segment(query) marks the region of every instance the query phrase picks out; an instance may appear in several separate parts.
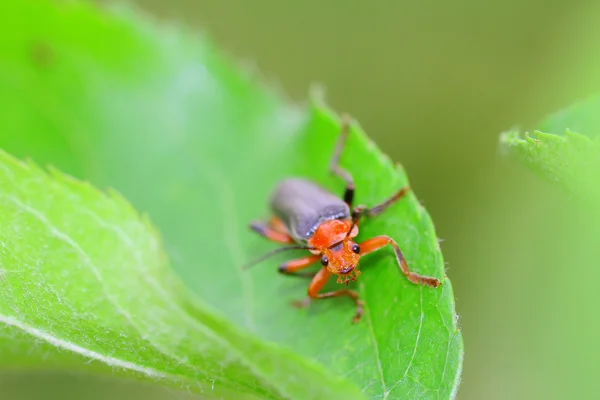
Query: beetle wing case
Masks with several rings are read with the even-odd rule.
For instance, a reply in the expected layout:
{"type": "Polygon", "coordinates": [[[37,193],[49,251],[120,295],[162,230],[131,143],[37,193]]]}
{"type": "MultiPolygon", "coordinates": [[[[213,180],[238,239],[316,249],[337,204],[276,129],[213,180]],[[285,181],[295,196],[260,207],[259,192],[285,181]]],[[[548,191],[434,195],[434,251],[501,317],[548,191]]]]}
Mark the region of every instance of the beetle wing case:
{"type": "Polygon", "coordinates": [[[272,196],[271,205],[273,212],[281,219],[288,229],[290,234],[298,241],[305,242],[312,237],[317,227],[323,222],[329,220],[350,218],[350,210],[347,204],[338,197],[312,182],[298,178],[291,178],[283,181],[277,186],[272,196]]]}

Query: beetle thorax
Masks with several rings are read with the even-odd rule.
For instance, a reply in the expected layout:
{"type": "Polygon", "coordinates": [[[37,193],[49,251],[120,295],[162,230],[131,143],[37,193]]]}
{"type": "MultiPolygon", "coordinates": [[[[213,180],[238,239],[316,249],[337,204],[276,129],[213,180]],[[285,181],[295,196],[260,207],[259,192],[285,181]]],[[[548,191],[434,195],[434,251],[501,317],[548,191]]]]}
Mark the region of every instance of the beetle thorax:
{"type": "Polygon", "coordinates": [[[327,248],[334,244],[343,240],[347,237],[349,238],[354,237],[358,234],[358,228],[355,224],[349,236],[348,232],[352,225],[352,220],[329,220],[331,221],[326,221],[319,225],[314,234],[308,241],[309,245],[318,249],[322,249],[327,248]]]}

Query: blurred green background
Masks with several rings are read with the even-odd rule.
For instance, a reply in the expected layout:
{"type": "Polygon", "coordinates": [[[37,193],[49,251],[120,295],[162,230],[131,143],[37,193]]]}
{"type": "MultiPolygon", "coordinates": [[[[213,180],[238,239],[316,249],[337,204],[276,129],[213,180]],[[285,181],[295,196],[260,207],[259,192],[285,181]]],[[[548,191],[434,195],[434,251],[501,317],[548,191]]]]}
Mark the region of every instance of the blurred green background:
{"type": "MultiPolygon", "coordinates": [[[[168,24],[183,23],[208,34],[242,67],[255,69],[267,85],[277,86],[295,101],[304,102],[313,83],[323,84],[329,104],[337,110],[351,113],[385,152],[405,166],[415,190],[435,221],[454,288],[465,342],[465,363],[459,399],[592,398],[600,393],[596,382],[599,328],[594,307],[600,303],[594,289],[596,257],[595,228],[563,193],[497,153],[498,133],[518,123],[530,127],[544,115],[600,89],[600,46],[597,42],[600,4],[590,1],[425,1],[421,2],[393,1],[363,2],[356,1],[194,0],[137,0],[139,6],[168,24]]],[[[191,396],[132,383],[55,374],[11,372],[0,376],[0,399],[66,398],[127,399],[137,396],[150,399],[183,399],[191,396]]]]}

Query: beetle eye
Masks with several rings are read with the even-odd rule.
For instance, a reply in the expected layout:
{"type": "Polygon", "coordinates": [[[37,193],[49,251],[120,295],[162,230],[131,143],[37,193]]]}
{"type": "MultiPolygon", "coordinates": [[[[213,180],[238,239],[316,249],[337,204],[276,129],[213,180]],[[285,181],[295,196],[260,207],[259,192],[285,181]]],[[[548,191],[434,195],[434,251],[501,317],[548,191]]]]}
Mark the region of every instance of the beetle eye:
{"type": "Polygon", "coordinates": [[[324,255],[323,255],[321,259],[321,262],[323,266],[327,266],[329,262],[328,258],[324,255]]]}
{"type": "Polygon", "coordinates": [[[360,252],[360,248],[358,244],[354,244],[352,247],[352,251],[357,254],[361,253],[360,252]]]}

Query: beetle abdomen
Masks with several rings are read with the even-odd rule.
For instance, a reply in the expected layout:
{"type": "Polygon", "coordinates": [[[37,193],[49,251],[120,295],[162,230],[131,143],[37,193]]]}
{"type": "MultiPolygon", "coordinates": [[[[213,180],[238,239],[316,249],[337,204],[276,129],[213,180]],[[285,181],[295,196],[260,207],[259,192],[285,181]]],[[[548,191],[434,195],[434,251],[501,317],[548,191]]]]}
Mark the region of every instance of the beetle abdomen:
{"type": "Polygon", "coordinates": [[[323,222],[327,220],[350,218],[350,211],[348,206],[343,200],[312,182],[298,178],[292,178],[282,181],[275,190],[271,202],[271,206],[275,215],[279,217],[287,227],[290,233],[296,240],[307,241],[314,233],[317,227],[323,222]]]}

